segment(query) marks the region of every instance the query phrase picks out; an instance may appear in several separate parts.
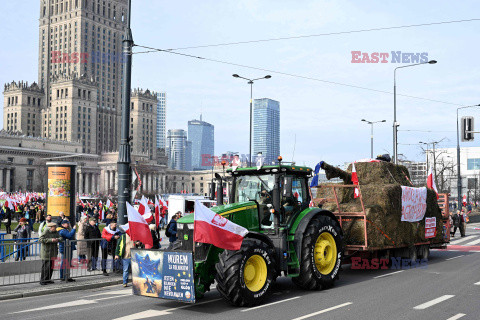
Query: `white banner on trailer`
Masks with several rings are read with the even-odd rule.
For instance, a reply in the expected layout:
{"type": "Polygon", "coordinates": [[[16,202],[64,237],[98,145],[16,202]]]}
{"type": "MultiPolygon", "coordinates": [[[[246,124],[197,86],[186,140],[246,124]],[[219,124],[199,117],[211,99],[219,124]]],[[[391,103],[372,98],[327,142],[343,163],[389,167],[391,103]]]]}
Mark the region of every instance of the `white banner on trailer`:
{"type": "Polygon", "coordinates": [[[426,211],[427,188],[424,187],[420,188],[416,188],[401,186],[402,190],[402,214],[401,221],[414,222],[419,221],[423,219],[426,211]]]}

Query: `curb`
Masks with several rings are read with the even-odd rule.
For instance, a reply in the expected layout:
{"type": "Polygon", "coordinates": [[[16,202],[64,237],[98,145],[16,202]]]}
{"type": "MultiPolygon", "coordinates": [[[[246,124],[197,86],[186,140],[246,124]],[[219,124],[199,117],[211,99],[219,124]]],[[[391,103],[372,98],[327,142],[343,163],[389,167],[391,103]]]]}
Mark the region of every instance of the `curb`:
{"type": "Polygon", "coordinates": [[[117,280],[114,280],[106,282],[92,283],[82,285],[61,287],[53,288],[48,290],[34,291],[29,291],[22,293],[14,293],[10,294],[0,295],[0,301],[14,299],[38,296],[52,294],[65,292],[78,291],[82,290],[99,288],[117,284],[121,284],[123,282],[122,278],[117,280]]]}

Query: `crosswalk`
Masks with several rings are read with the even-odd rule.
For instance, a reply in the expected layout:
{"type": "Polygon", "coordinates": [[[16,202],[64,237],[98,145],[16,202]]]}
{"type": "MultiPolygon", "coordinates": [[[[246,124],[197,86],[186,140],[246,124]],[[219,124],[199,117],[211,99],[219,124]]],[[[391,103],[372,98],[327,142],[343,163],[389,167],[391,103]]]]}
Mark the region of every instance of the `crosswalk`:
{"type": "Polygon", "coordinates": [[[464,237],[457,236],[450,239],[450,243],[447,246],[446,251],[451,251],[474,252],[480,252],[480,232],[475,230],[473,229],[467,229],[467,235],[464,237]]]}

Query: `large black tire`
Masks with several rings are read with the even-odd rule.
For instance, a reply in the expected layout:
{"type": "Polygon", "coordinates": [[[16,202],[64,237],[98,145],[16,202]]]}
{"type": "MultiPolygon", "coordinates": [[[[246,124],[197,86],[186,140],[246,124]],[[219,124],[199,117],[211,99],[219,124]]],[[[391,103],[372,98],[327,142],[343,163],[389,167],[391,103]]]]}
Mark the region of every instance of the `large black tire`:
{"type": "Polygon", "coordinates": [[[256,239],[244,239],[240,250],[236,251],[225,250],[219,257],[219,261],[216,265],[216,272],[217,289],[224,299],[235,306],[244,306],[249,307],[261,304],[268,295],[275,278],[275,268],[276,264],[274,250],[265,243],[256,239]],[[256,282],[256,287],[251,283],[258,278],[252,279],[245,275],[247,270],[248,274],[251,275],[252,262],[259,263],[263,272],[255,272],[255,278],[258,274],[260,281],[256,282]]]}
{"type": "Polygon", "coordinates": [[[329,217],[320,215],[313,218],[309,223],[303,236],[300,257],[300,275],[292,279],[295,284],[303,289],[312,290],[325,289],[331,287],[336,279],[338,279],[338,275],[340,268],[341,260],[343,256],[343,237],[340,227],[336,221],[329,217]],[[325,265],[321,271],[315,262],[315,245],[324,238],[330,239],[328,247],[318,247],[323,249],[323,254],[329,258],[326,267],[325,265]]]}

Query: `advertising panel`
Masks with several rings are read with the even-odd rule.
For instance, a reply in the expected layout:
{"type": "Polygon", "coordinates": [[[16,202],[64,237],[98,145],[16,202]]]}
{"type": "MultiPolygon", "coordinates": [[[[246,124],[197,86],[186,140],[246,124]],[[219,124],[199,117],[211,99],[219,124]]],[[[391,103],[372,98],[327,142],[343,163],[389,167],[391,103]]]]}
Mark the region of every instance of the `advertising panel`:
{"type": "Polygon", "coordinates": [[[191,252],[168,252],[157,250],[132,249],[131,254],[131,259],[133,294],[138,295],[159,298],[169,299],[193,303],[195,302],[194,268],[193,263],[193,257],[191,252]]]}
{"type": "Polygon", "coordinates": [[[48,169],[48,179],[47,184],[48,188],[47,193],[47,214],[52,215],[52,217],[58,217],[61,211],[67,216],[70,216],[71,210],[71,197],[73,196],[72,189],[72,167],[66,166],[65,167],[59,166],[50,166],[48,169]]]}

